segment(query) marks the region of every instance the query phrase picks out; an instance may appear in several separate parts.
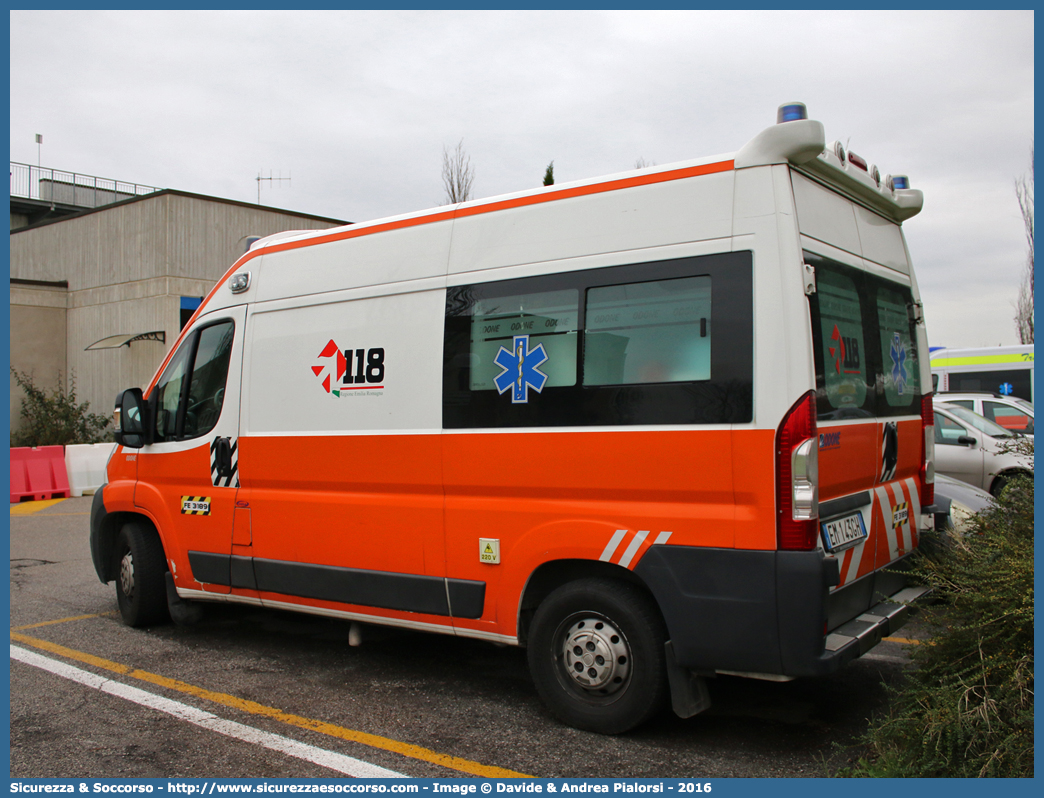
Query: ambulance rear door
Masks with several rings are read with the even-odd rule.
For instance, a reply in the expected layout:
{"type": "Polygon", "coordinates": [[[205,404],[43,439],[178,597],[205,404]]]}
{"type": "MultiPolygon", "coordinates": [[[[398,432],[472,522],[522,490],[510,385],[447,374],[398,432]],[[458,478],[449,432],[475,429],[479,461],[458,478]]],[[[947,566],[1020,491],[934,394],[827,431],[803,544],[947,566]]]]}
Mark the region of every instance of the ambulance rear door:
{"type": "Polygon", "coordinates": [[[839,559],[840,583],[831,613],[830,627],[853,617],[899,588],[892,573],[881,570],[914,550],[917,544],[917,520],[920,510],[920,482],[924,451],[920,354],[916,319],[918,311],[909,279],[850,257],[828,258],[806,250],[803,259],[815,269],[816,291],[809,297],[817,379],[817,419],[819,435],[820,517],[821,545],[839,559]]]}
{"type": "Polygon", "coordinates": [[[819,445],[819,510],[821,547],[839,560],[840,584],[833,588],[828,621],[829,629],[847,621],[902,588],[902,577],[887,567],[915,550],[926,454],[924,419],[925,395],[931,393],[927,367],[927,342],[915,279],[899,221],[919,209],[919,196],[883,195],[872,177],[851,157],[843,163],[833,155],[836,146],[807,167],[811,172],[791,172],[804,263],[814,271],[816,289],[808,296],[815,362],[819,445]],[[900,205],[900,198],[913,204],[908,209],[900,205]]]}

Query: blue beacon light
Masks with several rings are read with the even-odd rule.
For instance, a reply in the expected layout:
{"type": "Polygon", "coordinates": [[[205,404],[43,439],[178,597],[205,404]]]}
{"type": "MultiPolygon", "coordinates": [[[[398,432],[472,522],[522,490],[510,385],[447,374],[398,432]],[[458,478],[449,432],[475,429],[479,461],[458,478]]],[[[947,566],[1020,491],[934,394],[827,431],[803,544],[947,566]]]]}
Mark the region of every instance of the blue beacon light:
{"type": "Polygon", "coordinates": [[[790,103],[779,106],[777,113],[777,124],[793,121],[804,120],[808,118],[807,110],[804,103],[790,103]]]}
{"type": "Polygon", "coordinates": [[[910,186],[908,177],[904,175],[900,175],[898,176],[893,176],[891,180],[893,189],[896,190],[908,189],[910,186]]]}

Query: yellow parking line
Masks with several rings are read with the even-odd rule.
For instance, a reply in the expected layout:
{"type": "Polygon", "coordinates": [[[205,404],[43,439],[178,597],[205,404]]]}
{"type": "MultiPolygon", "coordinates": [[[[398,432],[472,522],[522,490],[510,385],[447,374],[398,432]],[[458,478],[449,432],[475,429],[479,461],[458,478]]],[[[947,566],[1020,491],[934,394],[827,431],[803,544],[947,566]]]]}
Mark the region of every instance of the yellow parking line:
{"type": "Polygon", "coordinates": [[[10,512],[10,516],[21,516],[34,514],[65,500],[64,498],[16,503],[11,505],[10,512]]]}
{"type": "Polygon", "coordinates": [[[275,708],[226,694],[212,691],[177,680],[150,673],[46,641],[20,634],[12,630],[10,635],[12,640],[105,670],[123,675],[187,694],[252,714],[267,717],[289,725],[364,745],[484,778],[532,778],[525,774],[440,753],[418,746],[316,720],[294,715],[275,708]]]}
{"type": "Polygon", "coordinates": [[[47,513],[45,517],[50,518],[54,517],[71,516],[88,516],[91,514],[88,512],[80,512],[78,513],[47,513]]]}
{"type": "Polygon", "coordinates": [[[12,627],[12,631],[20,631],[52,625],[101,617],[105,617],[115,615],[117,611],[112,612],[75,616],[54,620],[47,621],[16,627],[12,627]]]}

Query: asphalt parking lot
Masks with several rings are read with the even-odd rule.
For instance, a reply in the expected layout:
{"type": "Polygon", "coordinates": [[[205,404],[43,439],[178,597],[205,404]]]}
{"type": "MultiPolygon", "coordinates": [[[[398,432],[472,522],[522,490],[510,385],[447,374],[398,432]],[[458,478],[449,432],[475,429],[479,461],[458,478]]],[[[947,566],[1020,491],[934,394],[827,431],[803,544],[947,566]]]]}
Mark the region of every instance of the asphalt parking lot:
{"type": "Polygon", "coordinates": [[[11,506],[11,777],[152,778],[325,777],[392,773],[415,777],[680,777],[691,778],[828,776],[854,753],[850,746],[871,716],[887,707],[886,684],[897,681],[908,661],[909,640],[920,635],[915,622],[834,677],[777,683],[727,677],[711,680],[712,709],[684,721],[667,712],[632,733],[609,738],[561,726],[541,705],[529,676],[523,650],[476,641],[407,631],[366,628],[361,647],[348,646],[348,622],[241,606],[212,606],[198,625],[130,629],[119,621],[113,585],[102,585],[95,575],[88,548],[89,497],[11,506]]]}

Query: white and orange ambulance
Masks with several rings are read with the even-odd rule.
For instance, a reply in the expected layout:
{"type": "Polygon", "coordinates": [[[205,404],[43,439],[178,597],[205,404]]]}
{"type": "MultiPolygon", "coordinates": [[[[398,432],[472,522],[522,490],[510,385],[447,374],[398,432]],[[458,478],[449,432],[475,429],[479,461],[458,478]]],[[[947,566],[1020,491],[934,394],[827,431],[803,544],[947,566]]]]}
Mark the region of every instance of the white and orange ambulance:
{"type": "Polygon", "coordinates": [[[135,627],[184,613],[197,602],[235,602],[526,646],[536,688],[556,716],[577,727],[613,734],[642,723],[668,701],[685,717],[709,705],[705,678],[722,672],[777,680],[830,673],[900,626],[920,588],[906,586],[896,567],[917,548],[920,506],[932,503],[934,438],[927,345],[918,288],[900,224],[922,208],[922,194],[826,139],[798,102],[736,153],[550,187],[320,232],[279,234],[260,241],[238,260],[206,298],[145,391],[130,388],[117,399],[118,443],[90,516],[92,557],[102,582],[114,581],[123,621],[135,627]]]}

